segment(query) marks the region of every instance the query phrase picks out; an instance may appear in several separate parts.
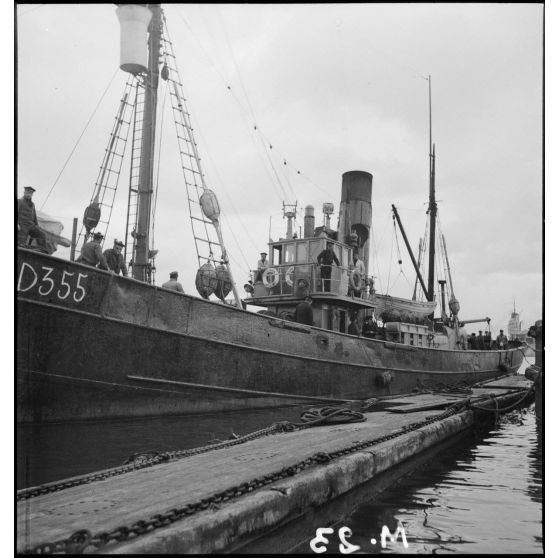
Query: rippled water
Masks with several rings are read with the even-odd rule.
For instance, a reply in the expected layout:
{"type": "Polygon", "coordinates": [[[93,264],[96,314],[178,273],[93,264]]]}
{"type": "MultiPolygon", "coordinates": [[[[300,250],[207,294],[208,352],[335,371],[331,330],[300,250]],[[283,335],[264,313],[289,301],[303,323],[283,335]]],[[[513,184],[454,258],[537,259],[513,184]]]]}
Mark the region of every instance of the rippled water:
{"type": "MultiPolygon", "coordinates": [[[[354,553],[543,553],[542,501],[543,444],[532,407],[501,417],[499,424],[491,429],[461,437],[458,442],[447,447],[413,473],[336,523],[326,553],[339,553],[338,528],[349,527],[352,533],[347,542],[362,547],[354,553]],[[384,524],[393,534],[399,522],[403,527],[408,545],[406,549],[400,539],[381,549],[380,536],[384,524]]],[[[62,424],[18,427],[17,432],[17,487],[22,488],[120,465],[131,454],[144,451],[167,451],[202,446],[212,439],[227,439],[233,434],[246,434],[280,420],[298,421],[303,406],[261,411],[239,412],[214,416],[180,417],[92,423],[69,425],[62,424]]],[[[298,552],[313,554],[308,540],[295,547],[298,552]]]]}
{"type": "MultiPolygon", "coordinates": [[[[510,554],[543,552],[542,511],[542,440],[536,424],[534,408],[515,411],[501,418],[499,426],[489,431],[461,439],[459,443],[447,449],[371,501],[360,506],[351,514],[336,523],[327,548],[327,553],[340,553],[338,532],[341,527],[348,527],[353,534],[346,541],[361,548],[356,553],[412,553],[416,554],[445,553],[497,553],[510,554]],[[402,525],[409,547],[405,547],[400,537],[394,542],[387,541],[387,548],[381,549],[381,532],[384,525],[394,534],[398,524],[402,525]]],[[[307,541],[298,551],[313,553],[307,541]]]]}

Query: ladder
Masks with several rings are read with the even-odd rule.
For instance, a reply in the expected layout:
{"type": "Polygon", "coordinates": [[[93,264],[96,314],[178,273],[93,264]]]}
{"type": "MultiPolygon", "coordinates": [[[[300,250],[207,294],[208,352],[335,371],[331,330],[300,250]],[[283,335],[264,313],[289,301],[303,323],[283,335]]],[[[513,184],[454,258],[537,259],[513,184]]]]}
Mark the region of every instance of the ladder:
{"type": "Polygon", "coordinates": [[[144,76],[138,76],[135,88],[135,98],[133,120],[132,143],[131,149],[130,166],[127,221],[126,224],[123,258],[127,265],[132,266],[132,260],[128,261],[128,257],[133,258],[136,242],[135,231],[137,227],[138,194],[139,190],[141,149],[142,145],[143,129],[142,123],[144,110],[145,92],[144,76]]]}
{"type": "Polygon", "coordinates": [[[173,118],[175,124],[183,176],[185,182],[192,232],[195,243],[199,267],[207,262],[217,265],[223,263],[224,257],[218,237],[212,222],[203,214],[200,203],[200,198],[206,188],[205,181],[189,115],[187,109],[181,81],[176,64],[176,59],[172,43],[168,38],[168,32],[165,19],[162,40],[162,48],[163,70],[169,85],[171,99],[173,118]]]}
{"type": "Polygon", "coordinates": [[[88,232],[84,224],[82,225],[78,239],[78,245],[83,245],[94,231],[106,235],[111,216],[116,192],[121,172],[134,104],[133,93],[135,78],[130,76],[126,84],[124,92],[120,102],[118,110],[100,168],[91,199],[90,207],[94,205],[100,209],[100,216],[96,225],[88,232]]]}

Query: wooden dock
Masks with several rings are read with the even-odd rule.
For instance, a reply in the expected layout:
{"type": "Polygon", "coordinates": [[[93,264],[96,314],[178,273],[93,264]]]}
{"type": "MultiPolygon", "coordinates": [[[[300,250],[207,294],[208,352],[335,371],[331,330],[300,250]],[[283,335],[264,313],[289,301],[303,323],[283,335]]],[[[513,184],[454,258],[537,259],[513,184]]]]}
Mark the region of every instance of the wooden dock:
{"type": "Polygon", "coordinates": [[[504,413],[514,405],[525,405],[532,399],[532,383],[522,376],[511,376],[475,387],[470,394],[422,394],[386,399],[364,415],[367,421],[344,424],[333,424],[280,432],[242,440],[231,441],[231,445],[179,458],[168,457],[156,464],[141,462],[125,470],[116,469],[19,491],[17,506],[17,552],[116,553],[209,553],[234,551],[332,501],[409,459],[473,426],[477,420],[494,416],[494,408],[504,413]]]}

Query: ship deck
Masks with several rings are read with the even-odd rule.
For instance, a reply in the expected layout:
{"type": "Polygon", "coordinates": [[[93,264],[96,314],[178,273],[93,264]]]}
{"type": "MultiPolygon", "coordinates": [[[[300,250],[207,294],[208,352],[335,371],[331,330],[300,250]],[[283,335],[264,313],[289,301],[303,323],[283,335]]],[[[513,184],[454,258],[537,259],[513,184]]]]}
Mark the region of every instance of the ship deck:
{"type": "Polygon", "coordinates": [[[334,500],[342,500],[351,490],[377,480],[388,484],[396,478],[388,476],[400,467],[406,466],[451,440],[486,416],[493,420],[493,413],[481,409],[498,409],[502,412],[518,401],[528,402],[532,383],[523,376],[510,376],[475,387],[467,396],[455,394],[423,394],[385,399],[374,410],[364,413],[367,421],[344,424],[332,424],[266,435],[221,448],[123,472],[117,469],[104,471],[95,479],[83,477],[19,491],[17,507],[17,551],[47,551],[119,553],[208,553],[257,548],[258,539],[274,533],[280,551],[281,530],[294,523],[308,526],[304,536],[312,537],[319,521],[328,521],[319,511],[334,500]]]}

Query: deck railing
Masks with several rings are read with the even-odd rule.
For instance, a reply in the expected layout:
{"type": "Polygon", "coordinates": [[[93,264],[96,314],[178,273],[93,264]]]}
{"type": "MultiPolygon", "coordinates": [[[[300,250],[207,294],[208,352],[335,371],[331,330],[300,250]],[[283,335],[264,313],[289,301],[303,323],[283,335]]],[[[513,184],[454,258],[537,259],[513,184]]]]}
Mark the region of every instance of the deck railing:
{"type": "MultiPolygon", "coordinates": [[[[350,288],[349,275],[353,271],[346,267],[332,265],[330,278],[323,277],[318,264],[306,263],[304,264],[287,264],[271,266],[266,269],[252,271],[252,280],[255,288],[254,297],[289,295],[303,296],[305,291],[310,295],[318,293],[327,293],[339,295],[350,295],[350,288]]],[[[363,298],[370,298],[363,287],[359,296],[363,298]]]]}

